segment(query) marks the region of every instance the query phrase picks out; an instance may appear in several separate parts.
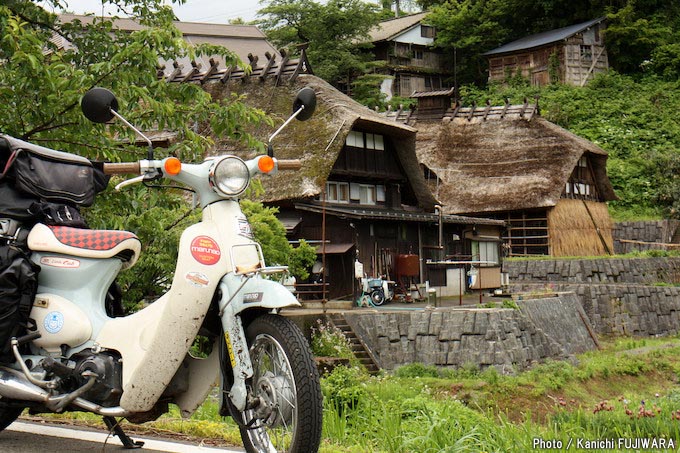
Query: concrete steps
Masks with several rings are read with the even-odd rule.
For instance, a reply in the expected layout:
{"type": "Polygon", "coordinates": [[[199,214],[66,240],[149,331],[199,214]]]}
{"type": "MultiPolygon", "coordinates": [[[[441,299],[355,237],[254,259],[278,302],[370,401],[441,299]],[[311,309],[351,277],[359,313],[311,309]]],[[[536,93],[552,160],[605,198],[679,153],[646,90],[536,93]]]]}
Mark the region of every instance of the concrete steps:
{"type": "Polygon", "coordinates": [[[370,374],[377,374],[380,369],[375,358],[370,350],[347,322],[343,315],[340,313],[335,313],[330,315],[329,316],[329,320],[334,326],[340,330],[347,339],[354,355],[370,374]]]}

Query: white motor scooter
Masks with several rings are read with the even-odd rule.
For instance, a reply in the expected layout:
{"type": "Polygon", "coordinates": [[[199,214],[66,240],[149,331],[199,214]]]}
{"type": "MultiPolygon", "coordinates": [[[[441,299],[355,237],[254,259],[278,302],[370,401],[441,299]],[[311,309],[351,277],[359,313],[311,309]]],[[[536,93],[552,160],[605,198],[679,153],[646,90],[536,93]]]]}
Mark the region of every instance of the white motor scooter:
{"type": "MultiPolygon", "coordinates": [[[[105,173],[141,175],[118,184],[117,188],[162,177],[186,185],[196,192],[202,208],[202,221],[187,228],[181,236],[175,274],[169,291],[145,309],[124,317],[109,318],[104,307],[107,291],[121,269],[133,266],[140,252],[140,243],[134,234],[122,231],[100,231],[36,224],[27,236],[32,260],[41,266],[37,293],[30,317],[38,327],[24,337],[11,339],[16,363],[0,367],[0,430],[10,425],[26,407],[34,413],[79,410],[99,414],[129,449],[142,446],[124,434],[114,417],[125,417],[134,423],[152,420],[167,411],[168,403],[176,403],[186,418],[199,407],[220,377],[221,389],[220,415],[231,415],[238,423],[247,452],[317,452],[321,440],[322,400],[318,373],[307,342],[293,322],[277,314],[278,309],[300,305],[288,289],[266,277],[286,268],[265,266],[260,245],[256,243],[238,201],[254,175],[299,168],[299,161],[284,161],[265,155],[246,161],[231,155],[210,158],[199,164],[181,163],[177,158],[149,159],[137,162],[105,164],[105,173]],[[199,333],[215,343],[211,354],[205,359],[192,358],[188,353],[199,333]]],[[[83,96],[83,113],[93,121],[106,122],[118,116],[116,98],[106,89],[95,88],[83,96]]],[[[309,119],[316,105],[314,91],[305,87],[295,99],[293,118],[309,119]]]]}

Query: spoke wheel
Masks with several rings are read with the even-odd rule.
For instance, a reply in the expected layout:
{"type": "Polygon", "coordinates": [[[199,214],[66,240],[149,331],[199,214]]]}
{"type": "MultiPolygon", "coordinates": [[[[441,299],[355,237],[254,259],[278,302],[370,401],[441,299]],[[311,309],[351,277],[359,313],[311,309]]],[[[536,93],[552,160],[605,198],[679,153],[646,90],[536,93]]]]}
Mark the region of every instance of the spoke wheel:
{"type": "Polygon", "coordinates": [[[384,293],[382,289],[378,289],[380,290],[374,290],[371,294],[371,298],[374,305],[379,306],[383,305],[384,302],[385,304],[385,297],[384,293]]]}
{"type": "Polygon", "coordinates": [[[318,451],[321,433],[322,413],[322,399],[317,369],[307,342],[295,324],[283,317],[272,315],[265,315],[254,320],[248,327],[246,333],[254,372],[249,389],[251,400],[256,402],[253,408],[242,412],[242,421],[248,428],[240,428],[246,450],[250,453],[313,453],[318,451]]]}

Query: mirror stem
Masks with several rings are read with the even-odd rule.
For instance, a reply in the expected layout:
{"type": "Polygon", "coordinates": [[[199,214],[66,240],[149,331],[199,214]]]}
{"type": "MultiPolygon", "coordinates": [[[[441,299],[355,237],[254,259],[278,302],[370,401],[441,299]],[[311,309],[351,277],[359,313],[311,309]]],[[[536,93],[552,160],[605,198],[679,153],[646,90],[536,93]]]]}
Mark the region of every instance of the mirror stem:
{"type": "Polygon", "coordinates": [[[298,110],[293,113],[281,126],[281,127],[272,134],[269,138],[269,142],[271,143],[274,138],[294,119],[304,110],[304,106],[301,106],[298,110]]]}
{"type": "Polygon", "coordinates": [[[153,161],[153,144],[151,140],[144,134],[135,127],[130,123],[122,116],[115,111],[116,110],[111,109],[110,112],[127,126],[131,129],[139,136],[147,142],[148,146],[148,159],[153,161]]]}

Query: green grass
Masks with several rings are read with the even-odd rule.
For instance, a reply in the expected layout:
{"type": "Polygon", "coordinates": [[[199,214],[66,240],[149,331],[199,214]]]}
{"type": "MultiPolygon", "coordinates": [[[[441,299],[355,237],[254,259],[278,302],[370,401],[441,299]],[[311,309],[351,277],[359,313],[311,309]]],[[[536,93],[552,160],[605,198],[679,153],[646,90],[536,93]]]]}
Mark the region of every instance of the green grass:
{"type": "MultiPolygon", "coordinates": [[[[680,340],[676,338],[620,338],[602,340],[603,349],[589,352],[568,361],[548,361],[516,375],[504,375],[492,368],[481,370],[470,364],[455,370],[444,370],[421,364],[406,365],[393,372],[371,377],[360,367],[339,367],[321,380],[324,397],[323,453],[525,452],[531,450],[534,439],[559,441],[566,445],[569,439],[637,438],[642,437],[673,439],[680,442],[680,389],[677,385],[680,368],[680,340]]],[[[176,408],[158,420],[144,425],[149,430],[164,433],[172,431],[203,440],[210,439],[225,445],[241,445],[236,424],[219,417],[214,399],[210,399],[188,420],[182,420],[176,408]]],[[[78,418],[97,423],[98,417],[79,414],[78,418]]]]}

